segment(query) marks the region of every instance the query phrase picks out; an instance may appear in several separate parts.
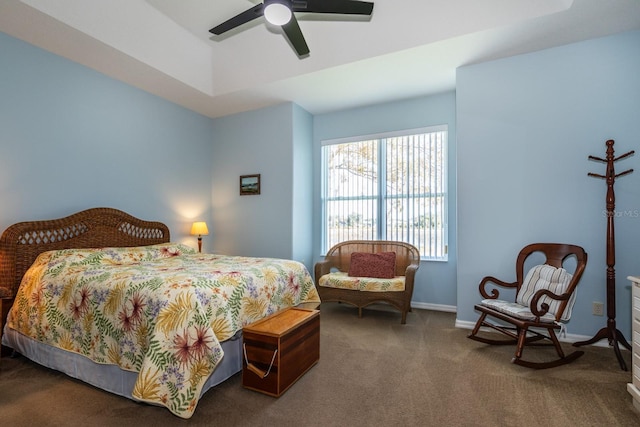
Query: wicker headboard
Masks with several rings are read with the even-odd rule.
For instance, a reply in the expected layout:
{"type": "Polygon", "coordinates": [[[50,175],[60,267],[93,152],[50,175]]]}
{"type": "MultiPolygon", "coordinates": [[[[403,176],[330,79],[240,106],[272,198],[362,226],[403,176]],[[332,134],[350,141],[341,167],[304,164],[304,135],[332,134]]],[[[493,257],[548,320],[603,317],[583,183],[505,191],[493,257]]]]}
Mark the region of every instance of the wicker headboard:
{"type": "Polygon", "coordinates": [[[141,220],[119,210],[111,208],[93,208],[59,219],[16,223],[5,230],[0,239],[0,296],[11,297],[15,296],[23,276],[40,253],[51,250],[78,248],[123,247],[142,246],[170,242],[170,231],[164,223],[141,220]]]}

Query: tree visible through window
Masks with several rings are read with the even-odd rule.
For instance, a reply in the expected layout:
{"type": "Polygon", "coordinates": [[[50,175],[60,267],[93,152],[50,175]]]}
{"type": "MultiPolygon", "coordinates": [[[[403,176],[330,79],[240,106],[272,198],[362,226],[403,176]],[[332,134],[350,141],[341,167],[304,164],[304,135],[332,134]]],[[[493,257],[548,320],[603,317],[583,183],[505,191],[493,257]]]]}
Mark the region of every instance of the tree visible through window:
{"type": "Polygon", "coordinates": [[[322,164],[323,178],[322,197],[323,219],[323,253],[338,242],[356,239],[372,240],[376,239],[405,241],[417,247],[423,259],[447,260],[447,176],[446,172],[447,126],[437,126],[402,133],[388,134],[357,139],[324,142],[322,164]]]}

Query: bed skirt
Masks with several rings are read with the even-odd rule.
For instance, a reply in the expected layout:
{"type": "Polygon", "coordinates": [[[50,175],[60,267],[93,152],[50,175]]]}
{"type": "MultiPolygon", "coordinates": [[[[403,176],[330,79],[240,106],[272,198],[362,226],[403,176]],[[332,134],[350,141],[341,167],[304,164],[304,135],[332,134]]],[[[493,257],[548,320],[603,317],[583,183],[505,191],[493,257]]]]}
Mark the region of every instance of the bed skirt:
{"type": "MultiPolygon", "coordinates": [[[[109,392],[134,400],[132,393],[138,373],[124,370],[115,365],[98,364],[84,356],[70,352],[38,342],[11,329],[6,326],[2,338],[2,344],[13,349],[27,358],[41,365],[58,371],[109,392]]],[[[242,370],[242,332],[240,331],[231,338],[221,343],[224,353],[224,357],[206,382],[201,392],[201,396],[208,390],[224,381],[242,370]]]]}

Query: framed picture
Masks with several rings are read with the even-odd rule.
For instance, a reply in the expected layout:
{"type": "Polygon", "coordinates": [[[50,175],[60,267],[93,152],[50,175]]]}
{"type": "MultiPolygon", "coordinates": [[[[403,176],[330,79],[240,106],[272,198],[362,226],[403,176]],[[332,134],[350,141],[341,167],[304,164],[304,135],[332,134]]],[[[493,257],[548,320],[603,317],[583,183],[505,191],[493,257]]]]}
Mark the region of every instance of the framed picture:
{"type": "Polygon", "coordinates": [[[255,174],[253,175],[246,175],[240,176],[240,195],[260,195],[260,174],[255,174]]]}

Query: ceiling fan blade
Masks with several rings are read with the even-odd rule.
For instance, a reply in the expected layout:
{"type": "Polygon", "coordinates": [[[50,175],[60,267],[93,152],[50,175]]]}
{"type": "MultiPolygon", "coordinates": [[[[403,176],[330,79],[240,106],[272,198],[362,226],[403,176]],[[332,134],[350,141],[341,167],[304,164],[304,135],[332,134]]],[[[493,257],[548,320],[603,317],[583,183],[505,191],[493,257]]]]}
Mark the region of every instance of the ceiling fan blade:
{"type": "Polygon", "coordinates": [[[374,3],[365,1],[345,0],[293,0],[292,5],[293,11],[298,12],[332,13],[339,14],[371,15],[373,10],[374,3]]]}
{"type": "Polygon", "coordinates": [[[293,46],[299,56],[303,56],[309,54],[309,49],[300,28],[298,22],[293,14],[290,21],[282,26],[285,35],[293,46]]]}
{"type": "Polygon", "coordinates": [[[261,3],[235,16],[213,28],[208,31],[214,34],[219,35],[262,16],[263,14],[264,5],[261,3]]]}

